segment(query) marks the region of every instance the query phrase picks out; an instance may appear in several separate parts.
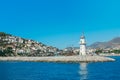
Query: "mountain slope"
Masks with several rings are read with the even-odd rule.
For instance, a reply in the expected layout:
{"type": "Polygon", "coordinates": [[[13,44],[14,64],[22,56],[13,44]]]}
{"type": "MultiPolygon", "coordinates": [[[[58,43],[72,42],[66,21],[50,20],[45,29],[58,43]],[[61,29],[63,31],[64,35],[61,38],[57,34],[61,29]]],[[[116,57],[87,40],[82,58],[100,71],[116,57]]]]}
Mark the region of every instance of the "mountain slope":
{"type": "Polygon", "coordinates": [[[33,40],[26,39],[19,37],[14,36],[9,34],[3,33],[5,32],[0,32],[0,56],[51,56],[55,55],[55,54],[58,50],[59,49],[51,46],[48,46],[40,42],[37,42],[33,40]]]}
{"type": "Polygon", "coordinates": [[[94,43],[88,47],[95,48],[105,48],[103,49],[108,48],[120,48],[120,37],[117,37],[109,41],[105,42],[98,42],[94,43]]]}

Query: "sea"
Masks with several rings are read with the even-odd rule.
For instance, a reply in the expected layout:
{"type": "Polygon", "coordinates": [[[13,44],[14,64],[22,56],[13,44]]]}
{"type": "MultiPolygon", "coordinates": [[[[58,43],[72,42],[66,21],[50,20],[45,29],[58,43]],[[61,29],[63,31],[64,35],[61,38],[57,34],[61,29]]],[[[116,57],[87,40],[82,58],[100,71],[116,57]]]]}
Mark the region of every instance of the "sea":
{"type": "Polygon", "coordinates": [[[17,61],[19,62],[13,61],[1,61],[0,64],[0,80],[120,80],[120,57],[119,56],[113,57],[111,57],[117,60],[114,62],[107,62],[85,63],[62,63],[46,62],[23,62],[17,61]]]}

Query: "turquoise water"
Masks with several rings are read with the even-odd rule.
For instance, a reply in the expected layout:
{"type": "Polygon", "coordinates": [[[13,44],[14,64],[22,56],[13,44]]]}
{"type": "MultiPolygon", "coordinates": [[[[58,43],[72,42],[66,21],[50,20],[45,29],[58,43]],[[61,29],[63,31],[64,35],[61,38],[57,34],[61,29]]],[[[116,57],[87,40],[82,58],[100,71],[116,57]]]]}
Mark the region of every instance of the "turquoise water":
{"type": "Polygon", "coordinates": [[[108,62],[98,63],[100,62],[94,63],[55,63],[39,62],[0,62],[0,80],[120,80],[120,57],[112,57],[116,59],[116,62],[108,62]]]}

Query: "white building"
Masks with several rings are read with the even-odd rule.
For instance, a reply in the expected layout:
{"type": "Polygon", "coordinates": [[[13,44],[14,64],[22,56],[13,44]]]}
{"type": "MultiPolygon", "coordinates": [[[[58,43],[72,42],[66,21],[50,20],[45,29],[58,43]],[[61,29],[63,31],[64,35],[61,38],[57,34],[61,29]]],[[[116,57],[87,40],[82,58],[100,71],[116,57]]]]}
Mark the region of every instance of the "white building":
{"type": "Polygon", "coordinates": [[[25,41],[23,39],[19,37],[18,40],[19,43],[23,43],[25,41]]]}
{"type": "Polygon", "coordinates": [[[86,55],[86,45],[85,36],[83,34],[80,38],[80,43],[79,41],[80,45],[80,50],[79,55],[86,55]]]}

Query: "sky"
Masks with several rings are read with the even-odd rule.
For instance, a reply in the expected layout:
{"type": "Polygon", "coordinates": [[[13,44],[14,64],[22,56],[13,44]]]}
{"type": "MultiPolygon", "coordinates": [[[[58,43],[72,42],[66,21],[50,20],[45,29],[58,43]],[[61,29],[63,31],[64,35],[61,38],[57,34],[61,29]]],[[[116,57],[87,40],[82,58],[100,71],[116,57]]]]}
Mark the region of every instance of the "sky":
{"type": "Polygon", "coordinates": [[[95,42],[100,41],[106,41],[110,40],[115,37],[119,37],[120,35],[120,0],[1,0],[0,3],[0,31],[8,33],[25,38],[30,39],[44,43],[44,44],[60,48],[61,49],[71,46],[72,46],[76,47],[80,45],[78,44],[80,37],[83,32],[86,37],[87,45],[89,45],[95,42]]]}

